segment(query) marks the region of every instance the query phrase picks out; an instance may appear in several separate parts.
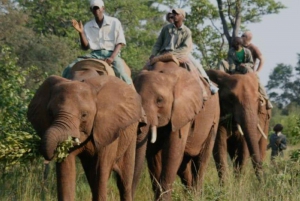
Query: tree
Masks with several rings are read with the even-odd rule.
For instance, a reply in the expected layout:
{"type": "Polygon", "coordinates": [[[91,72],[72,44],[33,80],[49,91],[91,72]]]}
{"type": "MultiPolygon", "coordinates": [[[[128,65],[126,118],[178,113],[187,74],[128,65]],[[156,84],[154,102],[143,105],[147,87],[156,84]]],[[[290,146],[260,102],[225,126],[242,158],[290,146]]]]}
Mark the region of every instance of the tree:
{"type": "Polygon", "coordinates": [[[300,96],[299,98],[300,90],[300,54],[298,54],[298,61],[295,67],[294,68],[290,65],[283,64],[279,64],[274,68],[269,77],[269,80],[266,87],[269,92],[270,99],[272,100],[281,108],[285,107],[292,103],[297,103],[295,104],[300,105],[300,96]],[[294,71],[296,71],[295,75],[294,71]]]}
{"type": "Polygon", "coordinates": [[[17,57],[11,53],[11,49],[5,45],[0,48],[0,95],[1,99],[0,100],[0,164],[8,168],[12,165],[18,164],[22,162],[28,161],[28,159],[35,159],[37,155],[39,137],[35,133],[27,120],[27,106],[32,97],[32,91],[25,87],[26,79],[30,70],[34,70],[36,67],[31,67],[26,70],[24,70],[17,65],[17,57]]]}
{"type": "Polygon", "coordinates": [[[43,77],[44,73],[60,75],[65,66],[78,55],[78,51],[71,49],[68,41],[61,37],[53,35],[44,36],[35,32],[30,28],[26,27],[28,21],[29,21],[30,17],[17,9],[12,7],[5,7],[8,12],[1,14],[5,17],[0,17],[0,34],[1,32],[0,41],[0,46],[8,45],[13,53],[18,56],[17,65],[21,67],[25,70],[32,65],[38,67],[28,75],[27,82],[29,86],[39,81],[43,77]]]}
{"type": "Polygon", "coordinates": [[[205,67],[213,68],[217,61],[226,57],[228,49],[230,46],[232,37],[238,36],[241,30],[246,29],[246,24],[251,23],[260,22],[263,15],[279,13],[281,9],[285,8],[283,4],[274,0],[217,0],[214,2],[207,0],[200,1],[194,0],[190,0],[191,8],[191,12],[186,23],[191,28],[193,35],[193,40],[198,49],[201,53],[202,57],[202,62],[205,67]]]}

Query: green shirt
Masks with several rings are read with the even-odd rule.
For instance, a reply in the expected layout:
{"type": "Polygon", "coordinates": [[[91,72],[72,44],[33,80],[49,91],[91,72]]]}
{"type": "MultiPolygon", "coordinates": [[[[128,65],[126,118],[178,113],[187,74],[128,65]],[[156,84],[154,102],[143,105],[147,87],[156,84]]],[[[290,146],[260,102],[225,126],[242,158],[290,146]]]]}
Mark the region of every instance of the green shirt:
{"type": "Polygon", "coordinates": [[[245,59],[245,52],[243,48],[239,51],[236,51],[236,56],[239,63],[244,63],[245,59]]]}
{"type": "Polygon", "coordinates": [[[183,24],[180,28],[178,28],[173,24],[168,24],[162,28],[160,35],[159,35],[155,44],[152,49],[152,55],[156,56],[157,55],[164,53],[166,51],[172,52],[174,54],[183,55],[187,55],[191,53],[192,49],[192,35],[190,29],[183,24]]]}
{"type": "MultiPolygon", "coordinates": [[[[234,48],[230,48],[230,50],[228,52],[228,59],[229,69],[230,71],[234,70],[238,70],[241,63],[245,64],[246,68],[253,71],[254,64],[251,52],[249,49],[243,47],[243,52],[244,58],[238,58],[238,56],[236,50],[234,48]],[[242,59],[242,63],[241,61],[242,59]]],[[[242,54],[241,50],[238,54],[242,54]]]]}

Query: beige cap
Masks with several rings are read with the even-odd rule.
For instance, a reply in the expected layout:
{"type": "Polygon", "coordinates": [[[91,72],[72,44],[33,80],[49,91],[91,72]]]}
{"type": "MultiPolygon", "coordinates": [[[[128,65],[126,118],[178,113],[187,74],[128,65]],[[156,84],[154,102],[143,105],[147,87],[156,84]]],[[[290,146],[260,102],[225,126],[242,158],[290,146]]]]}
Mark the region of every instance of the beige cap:
{"type": "Polygon", "coordinates": [[[90,3],[90,8],[92,8],[96,6],[100,8],[104,6],[104,2],[101,0],[91,0],[90,3]]]}
{"type": "Polygon", "coordinates": [[[178,9],[174,9],[173,8],[172,13],[176,12],[174,13],[181,14],[185,19],[186,15],[186,14],[184,10],[182,9],[176,8],[178,9]]]}

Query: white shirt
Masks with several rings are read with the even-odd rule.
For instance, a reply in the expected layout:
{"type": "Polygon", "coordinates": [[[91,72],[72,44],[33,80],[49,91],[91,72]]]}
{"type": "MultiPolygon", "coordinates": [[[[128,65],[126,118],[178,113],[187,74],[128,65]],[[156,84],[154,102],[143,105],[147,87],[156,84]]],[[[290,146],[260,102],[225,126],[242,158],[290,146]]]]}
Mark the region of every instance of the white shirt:
{"type": "Polygon", "coordinates": [[[104,18],[103,23],[101,28],[100,29],[98,25],[94,19],[88,22],[84,25],[84,31],[86,36],[88,40],[90,49],[95,50],[105,49],[106,50],[113,51],[116,45],[119,44],[126,45],[125,37],[121,23],[117,18],[111,17],[104,15],[104,18]]]}

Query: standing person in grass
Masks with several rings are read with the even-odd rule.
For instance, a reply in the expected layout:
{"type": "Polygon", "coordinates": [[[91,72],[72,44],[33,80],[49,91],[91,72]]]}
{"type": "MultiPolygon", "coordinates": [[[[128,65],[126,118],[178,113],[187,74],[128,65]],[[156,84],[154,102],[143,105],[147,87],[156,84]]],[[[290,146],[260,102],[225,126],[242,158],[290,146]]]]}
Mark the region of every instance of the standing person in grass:
{"type": "Polygon", "coordinates": [[[273,129],[274,133],[271,135],[269,141],[270,141],[267,147],[269,150],[271,147],[271,161],[275,161],[273,160],[278,156],[283,157],[283,149],[284,151],[287,147],[287,142],[286,137],[283,133],[282,135],[283,126],[280,124],[276,124],[273,129]]]}

